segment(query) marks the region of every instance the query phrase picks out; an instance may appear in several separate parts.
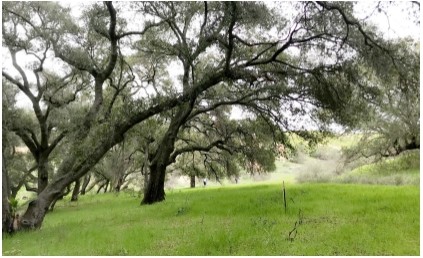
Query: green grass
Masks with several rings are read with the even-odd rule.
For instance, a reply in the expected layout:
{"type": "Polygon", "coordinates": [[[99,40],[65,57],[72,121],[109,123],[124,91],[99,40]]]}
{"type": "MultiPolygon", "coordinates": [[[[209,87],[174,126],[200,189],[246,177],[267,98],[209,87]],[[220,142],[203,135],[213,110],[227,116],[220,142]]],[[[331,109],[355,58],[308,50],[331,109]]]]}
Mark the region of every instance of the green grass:
{"type": "Polygon", "coordinates": [[[175,190],[169,191],[165,202],[149,206],[139,206],[140,199],[128,193],[81,196],[79,203],[59,202],[54,212],[47,215],[41,230],[30,232],[20,232],[12,237],[3,237],[3,255],[419,255],[420,245],[419,186],[382,186],[326,184],[287,184],[288,212],[284,212],[281,188],[280,183],[255,186],[234,186],[175,190]],[[287,240],[288,234],[298,219],[299,208],[303,211],[303,222],[297,229],[297,235],[292,242],[287,240]]]}
{"type": "Polygon", "coordinates": [[[353,134],[347,134],[335,136],[328,139],[327,145],[328,145],[340,148],[350,147],[354,145],[359,141],[362,136],[361,134],[355,134],[351,133],[353,134]]]}

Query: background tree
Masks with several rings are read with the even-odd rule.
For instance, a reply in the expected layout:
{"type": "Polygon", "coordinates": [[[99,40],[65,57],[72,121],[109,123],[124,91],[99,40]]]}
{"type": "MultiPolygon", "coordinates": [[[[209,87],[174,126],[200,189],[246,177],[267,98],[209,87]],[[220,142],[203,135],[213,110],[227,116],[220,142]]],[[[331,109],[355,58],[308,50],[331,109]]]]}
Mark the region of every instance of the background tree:
{"type": "Polygon", "coordinates": [[[346,155],[349,161],[357,159],[361,157],[372,158],[378,160],[383,157],[395,156],[406,150],[415,149],[419,149],[420,145],[420,110],[419,106],[420,100],[420,94],[419,90],[420,80],[420,74],[419,51],[418,47],[414,41],[405,39],[398,42],[392,42],[393,46],[398,49],[395,57],[398,62],[393,63],[381,56],[379,62],[385,64],[382,69],[376,70],[377,76],[372,76],[372,81],[381,93],[378,98],[367,104],[368,116],[363,116],[352,129],[358,129],[362,134],[361,138],[357,145],[347,150],[346,155]]]}
{"type": "MultiPolygon", "coordinates": [[[[32,121],[30,115],[17,112],[13,115],[8,116],[8,129],[18,135],[28,148],[35,161],[38,174],[37,190],[38,194],[47,186],[51,172],[49,165],[49,157],[52,152],[70,130],[69,126],[63,126],[67,121],[61,121],[57,119],[58,114],[57,109],[63,108],[75,100],[78,93],[87,86],[82,77],[77,77],[78,70],[63,70],[61,74],[46,67],[47,57],[51,48],[51,44],[46,37],[42,37],[30,23],[20,22],[25,18],[14,15],[14,10],[19,10],[29,15],[38,5],[26,5],[18,4],[14,6],[10,5],[5,6],[9,11],[4,13],[2,22],[3,34],[3,44],[8,48],[14,71],[10,69],[3,69],[2,74],[6,80],[20,90],[28,99],[31,103],[35,120],[32,121]],[[18,52],[24,52],[34,60],[28,64],[22,64],[18,58],[18,52]],[[31,80],[30,76],[35,77],[35,80],[31,80]],[[13,77],[12,72],[18,74],[13,77]]],[[[36,21],[45,27],[53,26],[55,22],[48,23],[47,18],[53,13],[38,9],[36,21]]],[[[59,11],[54,15],[59,15],[61,10],[56,8],[51,11],[59,11]]],[[[55,7],[49,4],[43,4],[51,8],[55,7]]]]}

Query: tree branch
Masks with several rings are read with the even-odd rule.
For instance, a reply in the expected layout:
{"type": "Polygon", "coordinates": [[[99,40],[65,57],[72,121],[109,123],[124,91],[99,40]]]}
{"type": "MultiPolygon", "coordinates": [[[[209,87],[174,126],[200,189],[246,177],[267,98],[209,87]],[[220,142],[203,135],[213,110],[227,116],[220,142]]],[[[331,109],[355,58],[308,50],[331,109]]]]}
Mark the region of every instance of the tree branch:
{"type": "Polygon", "coordinates": [[[184,153],[198,151],[205,151],[205,152],[209,151],[213,148],[224,144],[225,143],[221,140],[216,140],[218,141],[215,141],[206,146],[199,146],[201,145],[194,146],[190,146],[175,150],[170,157],[167,165],[169,165],[175,162],[177,157],[178,156],[184,153]]]}

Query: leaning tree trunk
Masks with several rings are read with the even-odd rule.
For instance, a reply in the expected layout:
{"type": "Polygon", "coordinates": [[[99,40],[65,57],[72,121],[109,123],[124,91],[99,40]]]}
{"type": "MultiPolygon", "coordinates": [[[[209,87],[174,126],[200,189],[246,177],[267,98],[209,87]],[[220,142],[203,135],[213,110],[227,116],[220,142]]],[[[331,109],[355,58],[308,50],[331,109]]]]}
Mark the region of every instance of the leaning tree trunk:
{"type": "Polygon", "coordinates": [[[80,180],[81,179],[79,179],[75,181],[75,185],[73,191],[72,190],[71,202],[76,201],[78,200],[78,196],[80,191],[80,185],[81,187],[80,180]]]}
{"type": "Polygon", "coordinates": [[[97,190],[96,194],[99,194],[102,188],[106,186],[107,181],[103,183],[102,183],[97,190]]]}
{"type": "Polygon", "coordinates": [[[73,146],[75,150],[83,148],[92,150],[89,154],[83,157],[79,157],[74,154],[69,155],[62,163],[58,170],[57,174],[55,176],[43,191],[38,195],[36,200],[30,202],[26,211],[22,217],[20,224],[22,229],[35,229],[41,227],[44,217],[53,201],[60,196],[63,190],[73,182],[83,176],[91,170],[111,147],[122,140],[123,138],[122,134],[117,134],[110,138],[102,138],[98,140],[96,145],[89,144],[81,145],[79,141],[75,143],[78,147],[73,146]]]}
{"type": "Polygon", "coordinates": [[[141,204],[151,204],[165,200],[164,182],[165,182],[166,169],[169,164],[170,157],[174,149],[176,138],[180,127],[185,123],[187,118],[191,112],[193,108],[194,99],[180,106],[175,116],[173,117],[168,129],[159,145],[157,150],[150,163],[150,174],[148,184],[141,204]]]}
{"type": "Polygon", "coordinates": [[[107,192],[110,181],[108,180],[107,179],[105,186],[104,193],[106,193],[107,192]]]}
{"type": "Polygon", "coordinates": [[[48,189],[48,186],[45,190],[38,195],[37,199],[30,202],[26,211],[21,220],[21,228],[28,229],[35,229],[40,228],[44,219],[45,215],[48,211],[51,203],[57,198],[61,191],[60,189],[48,189]]]}
{"type": "Polygon", "coordinates": [[[91,178],[91,175],[86,175],[84,178],[84,180],[82,185],[80,194],[82,195],[86,195],[85,194],[87,191],[86,190],[91,178]]]}
{"type": "Polygon", "coordinates": [[[13,220],[10,207],[9,202],[8,200],[10,196],[9,183],[7,170],[5,162],[4,154],[4,150],[3,149],[2,162],[2,232],[10,232],[10,229],[13,222],[13,220]]]}

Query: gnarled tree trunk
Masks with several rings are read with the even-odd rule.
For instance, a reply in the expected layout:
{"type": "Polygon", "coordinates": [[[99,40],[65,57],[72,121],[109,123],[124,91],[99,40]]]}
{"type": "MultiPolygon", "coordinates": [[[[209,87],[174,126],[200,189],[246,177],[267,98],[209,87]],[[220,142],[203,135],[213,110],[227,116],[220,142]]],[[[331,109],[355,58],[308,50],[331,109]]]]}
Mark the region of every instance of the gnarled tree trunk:
{"type": "Polygon", "coordinates": [[[174,150],[174,146],[179,129],[186,121],[193,108],[194,100],[190,100],[179,107],[177,112],[175,116],[173,117],[169,127],[162,140],[155,154],[150,162],[150,174],[148,184],[141,204],[151,204],[165,200],[164,183],[165,181],[166,169],[169,164],[170,156],[174,150]]]}
{"type": "Polygon", "coordinates": [[[9,183],[7,171],[5,161],[4,155],[4,151],[3,149],[2,162],[2,232],[10,232],[10,230],[13,220],[9,203],[8,198],[9,200],[10,194],[9,183]]]}
{"type": "Polygon", "coordinates": [[[51,203],[60,195],[62,189],[56,189],[58,188],[53,186],[51,187],[47,186],[45,190],[38,195],[37,199],[30,202],[26,211],[21,220],[21,228],[28,229],[35,229],[40,228],[44,219],[45,215],[48,211],[51,203]]]}
{"type": "MultiPolygon", "coordinates": [[[[95,146],[86,145],[84,148],[90,148],[90,151],[88,155],[80,157],[74,154],[69,155],[67,159],[63,161],[56,175],[42,192],[38,195],[37,199],[31,202],[21,220],[21,228],[25,229],[34,228],[39,228],[42,224],[44,217],[53,201],[61,195],[63,190],[73,182],[87,173],[104,155],[112,146],[121,141],[123,138],[121,134],[115,134],[113,138],[107,137],[100,139],[95,146]]],[[[80,147],[75,147],[76,145],[80,146],[80,143],[76,142],[74,148],[77,149],[80,147]]]]}
{"type": "Polygon", "coordinates": [[[39,157],[38,162],[37,160],[38,166],[38,185],[37,190],[38,188],[38,194],[40,193],[47,187],[48,183],[48,170],[49,154],[42,152],[39,157]]]}
{"type": "Polygon", "coordinates": [[[151,176],[150,174],[149,181],[147,187],[145,191],[144,197],[141,203],[142,204],[151,204],[165,200],[164,184],[165,180],[165,173],[167,165],[163,164],[164,163],[159,164],[155,162],[155,163],[150,166],[150,171],[152,171],[151,176]]]}

